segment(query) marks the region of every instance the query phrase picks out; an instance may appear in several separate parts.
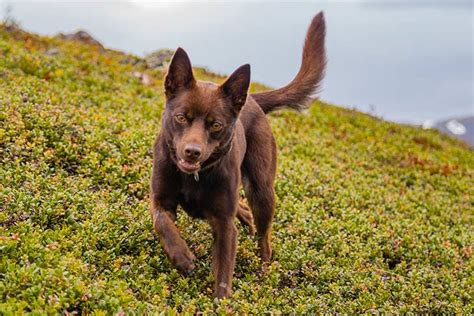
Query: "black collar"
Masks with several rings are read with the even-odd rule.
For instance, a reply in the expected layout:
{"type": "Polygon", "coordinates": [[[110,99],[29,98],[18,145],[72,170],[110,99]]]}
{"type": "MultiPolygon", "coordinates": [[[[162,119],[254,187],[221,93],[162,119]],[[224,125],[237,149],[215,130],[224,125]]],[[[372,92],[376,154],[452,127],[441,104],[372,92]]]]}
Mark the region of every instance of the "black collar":
{"type": "Polygon", "coordinates": [[[225,145],[221,147],[218,147],[204,163],[203,167],[198,171],[201,172],[207,170],[214,166],[218,164],[225,155],[231,151],[232,147],[233,137],[232,137],[229,142],[225,145]]]}

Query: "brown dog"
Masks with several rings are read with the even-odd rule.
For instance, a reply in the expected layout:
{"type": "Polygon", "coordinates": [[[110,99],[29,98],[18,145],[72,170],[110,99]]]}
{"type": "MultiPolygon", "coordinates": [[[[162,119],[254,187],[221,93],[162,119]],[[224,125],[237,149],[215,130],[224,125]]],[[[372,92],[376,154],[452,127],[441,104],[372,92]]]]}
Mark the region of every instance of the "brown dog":
{"type": "Polygon", "coordinates": [[[181,206],[190,216],[207,220],[211,225],[214,239],[212,268],[215,279],[214,295],[219,298],[231,296],[232,290],[231,284],[235,263],[237,241],[236,216],[253,234],[255,222],[261,260],[265,262],[271,260],[271,226],[274,213],[274,181],[276,169],[276,145],[265,113],[287,106],[297,110],[307,108],[324,75],[326,61],[324,44],[325,32],[324,16],[321,12],[313,18],[305,40],[302,63],[298,74],[287,86],[273,91],[248,95],[250,79],[250,68],[248,64],[240,67],[221,85],[195,80],[189,58],[183,49],[178,48],[173,57],[165,80],[166,106],[162,120],[162,128],[154,144],[154,159],[151,183],[151,212],[154,229],[159,235],[164,250],[174,266],[184,273],[189,273],[194,267],[194,256],[181,236],[175,224],[177,205],[181,206]],[[239,201],[239,189],[242,182],[251,209],[239,201]]]}

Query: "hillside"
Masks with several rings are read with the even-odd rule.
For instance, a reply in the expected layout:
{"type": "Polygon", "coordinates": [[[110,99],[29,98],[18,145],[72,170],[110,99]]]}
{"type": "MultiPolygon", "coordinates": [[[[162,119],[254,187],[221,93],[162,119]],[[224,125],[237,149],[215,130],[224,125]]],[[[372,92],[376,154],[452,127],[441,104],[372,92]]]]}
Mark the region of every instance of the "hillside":
{"type": "MultiPolygon", "coordinates": [[[[274,259],[266,274],[260,268],[255,239],[249,238],[239,223],[239,241],[233,299],[218,302],[211,299],[210,243],[211,234],[207,224],[180,214],[178,224],[198,259],[197,268],[189,277],[181,276],[171,266],[152,231],[147,198],[152,159],[151,145],[160,127],[160,117],[163,109],[162,70],[148,70],[139,58],[77,42],[38,36],[0,27],[0,309],[5,314],[33,311],[37,313],[148,311],[206,311],[255,313],[272,311],[291,312],[429,312],[470,313],[473,309],[473,280],[474,153],[466,145],[435,132],[396,124],[318,101],[304,114],[285,111],[271,115],[270,120],[280,150],[276,185],[277,211],[273,235],[274,259]],[[135,72],[146,73],[152,81],[144,85],[135,72]]],[[[224,78],[196,68],[197,78],[218,81],[224,78]]],[[[264,88],[254,84],[253,91],[264,88]]]]}

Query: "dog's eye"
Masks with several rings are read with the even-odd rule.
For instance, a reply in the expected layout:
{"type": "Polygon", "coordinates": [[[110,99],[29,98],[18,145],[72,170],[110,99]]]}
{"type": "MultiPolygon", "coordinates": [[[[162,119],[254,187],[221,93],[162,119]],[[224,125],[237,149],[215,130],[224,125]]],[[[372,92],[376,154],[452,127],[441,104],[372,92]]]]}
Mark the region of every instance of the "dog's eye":
{"type": "Polygon", "coordinates": [[[222,128],[222,124],[219,122],[216,121],[211,124],[211,131],[213,132],[217,132],[221,130],[222,128]]]}
{"type": "Polygon", "coordinates": [[[177,114],[176,116],[175,114],[175,119],[178,123],[183,124],[187,122],[187,121],[186,117],[182,114],[177,114]]]}

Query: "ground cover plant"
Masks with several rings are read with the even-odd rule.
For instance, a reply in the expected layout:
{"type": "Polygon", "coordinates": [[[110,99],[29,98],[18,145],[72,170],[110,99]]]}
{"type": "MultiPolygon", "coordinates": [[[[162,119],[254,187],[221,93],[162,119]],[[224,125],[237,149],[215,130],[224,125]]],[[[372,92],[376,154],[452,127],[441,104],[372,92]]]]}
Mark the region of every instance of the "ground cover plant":
{"type": "MultiPolygon", "coordinates": [[[[474,154],[466,145],[432,131],[391,123],[351,110],[316,101],[307,113],[279,112],[271,115],[270,120],[278,144],[279,156],[276,186],[277,204],[273,236],[274,258],[266,273],[261,270],[255,242],[239,223],[239,240],[233,299],[215,301],[211,298],[212,282],[209,253],[212,236],[207,224],[191,220],[181,212],[177,222],[197,258],[197,269],[189,276],[181,276],[171,266],[153,233],[148,211],[148,200],[152,142],[159,128],[164,99],[162,85],[163,69],[149,70],[141,59],[97,46],[29,34],[12,27],[0,28],[0,313],[131,312],[186,311],[247,312],[428,312],[473,313],[473,274],[474,154]],[[145,83],[137,73],[146,74],[151,80],[145,83]]],[[[222,82],[224,77],[196,68],[197,78],[222,82]]],[[[259,85],[253,85],[253,91],[264,89],[259,85]]]]}

